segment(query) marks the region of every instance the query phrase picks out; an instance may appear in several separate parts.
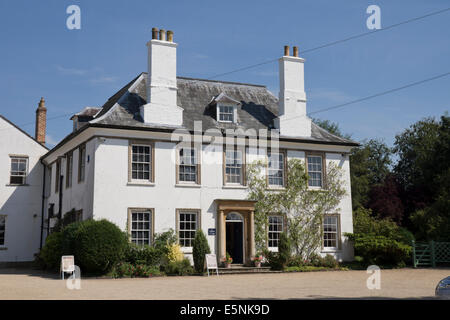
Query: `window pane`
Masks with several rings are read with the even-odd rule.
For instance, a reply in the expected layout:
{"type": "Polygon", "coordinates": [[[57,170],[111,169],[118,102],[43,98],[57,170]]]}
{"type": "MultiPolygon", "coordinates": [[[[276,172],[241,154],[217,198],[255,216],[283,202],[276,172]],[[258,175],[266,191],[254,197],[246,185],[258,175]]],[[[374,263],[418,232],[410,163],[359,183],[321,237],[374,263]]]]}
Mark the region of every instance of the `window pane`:
{"type": "Polygon", "coordinates": [[[197,182],[197,165],[196,152],[194,148],[180,148],[179,153],[179,181],[186,182],[197,182]]]}
{"type": "Polygon", "coordinates": [[[146,145],[132,145],[131,166],[131,178],[135,180],[151,180],[151,147],[146,145]]]}
{"type": "Polygon", "coordinates": [[[133,212],[131,215],[131,241],[137,244],[150,244],[151,234],[151,212],[147,211],[141,212],[133,212]]]}
{"type": "Polygon", "coordinates": [[[320,156],[308,156],[307,159],[308,164],[307,164],[309,180],[308,182],[309,186],[316,187],[322,187],[322,157],[320,156]]]}
{"type": "Polygon", "coordinates": [[[268,235],[268,246],[271,247],[278,247],[281,232],[283,231],[283,217],[281,216],[269,216],[268,235]]]}
{"type": "Polygon", "coordinates": [[[284,184],[284,154],[280,153],[269,153],[268,158],[268,181],[269,185],[274,186],[283,186],[284,184]]]}
{"type": "Polygon", "coordinates": [[[178,235],[179,237],[180,245],[184,247],[188,247],[192,246],[192,243],[195,237],[195,233],[197,228],[197,212],[179,212],[179,231],[178,235]]]}
{"type": "Polygon", "coordinates": [[[337,248],[338,226],[338,217],[336,216],[325,216],[323,222],[323,246],[326,248],[337,248]]]}

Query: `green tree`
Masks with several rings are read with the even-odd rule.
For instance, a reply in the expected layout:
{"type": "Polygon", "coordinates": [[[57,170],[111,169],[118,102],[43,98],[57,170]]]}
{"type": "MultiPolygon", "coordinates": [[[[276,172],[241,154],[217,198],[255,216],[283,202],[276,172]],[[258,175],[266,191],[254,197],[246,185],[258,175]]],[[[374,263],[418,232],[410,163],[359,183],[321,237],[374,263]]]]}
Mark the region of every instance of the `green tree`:
{"type": "Polygon", "coordinates": [[[247,172],[247,180],[249,188],[248,198],[257,201],[255,208],[255,241],[257,251],[263,251],[266,244],[266,231],[269,215],[276,213],[284,215],[287,221],[287,229],[292,247],[297,255],[308,258],[321,246],[321,236],[320,229],[322,224],[323,214],[331,212],[339,212],[338,204],[345,194],[342,178],[342,170],[332,162],[328,165],[323,189],[319,190],[308,188],[308,178],[302,161],[298,159],[289,159],[287,163],[287,182],[285,188],[278,190],[267,189],[267,183],[263,171],[266,166],[265,162],[258,161],[249,165],[247,172]]]}
{"type": "Polygon", "coordinates": [[[361,146],[352,150],[350,157],[350,170],[351,176],[352,198],[353,208],[364,207],[367,205],[369,198],[369,193],[372,187],[383,183],[386,178],[389,174],[392,163],[392,151],[383,141],[375,139],[371,139],[367,141],[363,141],[361,146]]]}
{"type": "Polygon", "coordinates": [[[205,265],[205,255],[211,253],[210,248],[207,240],[202,230],[198,230],[196,233],[194,240],[193,247],[193,255],[194,265],[196,272],[202,273],[204,271],[205,265]]]}
{"type": "Polygon", "coordinates": [[[351,135],[343,133],[338,124],[329,120],[324,120],[316,118],[313,118],[312,121],[316,124],[330,133],[345,139],[351,139],[351,135]]]}

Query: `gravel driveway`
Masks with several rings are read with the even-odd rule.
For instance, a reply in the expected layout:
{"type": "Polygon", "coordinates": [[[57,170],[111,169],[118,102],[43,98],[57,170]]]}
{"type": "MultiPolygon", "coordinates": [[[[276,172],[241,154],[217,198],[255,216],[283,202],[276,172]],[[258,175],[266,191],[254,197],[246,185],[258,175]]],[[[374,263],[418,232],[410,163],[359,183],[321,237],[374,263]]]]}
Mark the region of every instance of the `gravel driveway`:
{"type": "Polygon", "coordinates": [[[367,277],[371,276],[364,271],[342,271],[266,274],[228,275],[205,277],[196,276],[182,277],[158,277],[147,279],[102,279],[90,278],[82,279],[80,290],[67,290],[65,281],[59,280],[56,275],[43,273],[35,270],[13,269],[0,269],[0,299],[144,299],[268,299],[272,298],[285,299],[351,298],[427,298],[434,297],[434,290],[439,280],[450,275],[450,268],[444,269],[413,269],[381,270],[381,290],[369,290],[366,286],[367,277]]]}

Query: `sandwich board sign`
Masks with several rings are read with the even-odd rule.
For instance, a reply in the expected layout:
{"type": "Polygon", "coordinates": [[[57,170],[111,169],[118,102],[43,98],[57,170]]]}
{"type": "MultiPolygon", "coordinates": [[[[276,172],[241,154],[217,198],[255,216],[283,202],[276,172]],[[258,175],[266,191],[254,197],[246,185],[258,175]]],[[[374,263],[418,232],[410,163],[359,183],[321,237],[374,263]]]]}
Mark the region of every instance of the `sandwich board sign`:
{"type": "Polygon", "coordinates": [[[61,265],[60,269],[62,274],[62,278],[64,281],[64,273],[70,273],[75,274],[75,269],[74,256],[62,256],[61,259],[61,265]]]}
{"type": "Polygon", "coordinates": [[[216,273],[218,276],[218,270],[217,259],[215,254],[206,254],[205,257],[206,258],[205,261],[206,266],[208,275],[209,277],[209,270],[212,269],[216,269],[216,273]]]}

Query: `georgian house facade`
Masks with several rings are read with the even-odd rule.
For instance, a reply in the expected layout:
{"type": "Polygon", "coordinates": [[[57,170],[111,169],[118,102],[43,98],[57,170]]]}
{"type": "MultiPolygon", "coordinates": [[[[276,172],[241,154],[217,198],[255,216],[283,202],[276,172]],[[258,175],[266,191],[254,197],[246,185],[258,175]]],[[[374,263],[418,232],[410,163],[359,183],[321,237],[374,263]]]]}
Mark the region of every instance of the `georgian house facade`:
{"type": "MultiPolygon", "coordinates": [[[[177,77],[176,68],[177,44],[173,42],[173,32],[153,29],[152,38],[148,43],[148,70],[138,75],[115,94],[101,107],[88,107],[73,116],[73,132],[42,157],[41,162],[45,169],[44,213],[45,217],[44,238],[57,219],[67,215],[68,220],[107,219],[129,233],[130,241],[140,244],[152,244],[155,234],[173,229],[186,256],[191,257],[193,239],[197,230],[203,230],[213,253],[220,259],[228,252],[236,264],[249,264],[255,253],[255,202],[247,199],[246,167],[258,160],[267,161],[266,176],[269,189],[285,188],[287,160],[296,158],[303,161],[310,177],[309,186],[318,189],[323,188],[327,165],[334,163],[343,170],[346,194],[339,206],[339,212],[324,213],[322,254],[330,253],[340,260],[352,260],[353,249],[342,234],[352,231],[352,213],[349,162],[349,153],[357,143],[333,135],[314,124],[306,114],[306,97],[304,87],[304,60],[300,58],[296,46],[291,57],[288,47],[279,61],[280,75],[280,91],[278,99],[262,85],[177,77]]],[[[284,218],[278,213],[273,213],[268,220],[267,245],[270,250],[277,250],[279,235],[286,227],[284,218]]]]}

